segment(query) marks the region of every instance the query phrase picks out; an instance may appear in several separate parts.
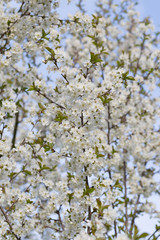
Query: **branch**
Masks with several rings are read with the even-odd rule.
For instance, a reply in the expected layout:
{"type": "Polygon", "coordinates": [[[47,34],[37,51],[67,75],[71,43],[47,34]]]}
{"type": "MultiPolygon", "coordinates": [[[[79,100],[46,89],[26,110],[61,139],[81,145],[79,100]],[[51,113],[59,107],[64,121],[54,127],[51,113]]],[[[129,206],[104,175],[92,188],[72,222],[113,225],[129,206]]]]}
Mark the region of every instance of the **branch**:
{"type": "Polygon", "coordinates": [[[5,220],[9,226],[10,232],[14,235],[17,240],[21,240],[21,237],[19,237],[13,232],[13,228],[11,222],[10,222],[6,213],[2,207],[1,205],[0,208],[0,209],[5,219],[5,220]]]}
{"type": "Polygon", "coordinates": [[[3,121],[2,126],[3,126],[1,131],[0,132],[0,138],[2,141],[3,134],[5,127],[5,123],[3,121]]]}
{"type": "Polygon", "coordinates": [[[80,118],[81,120],[81,127],[85,126],[84,125],[83,116],[83,111],[82,109],[80,118]]]}
{"type": "MultiPolygon", "coordinates": [[[[88,209],[88,220],[91,220],[92,212],[91,211],[91,207],[89,204],[88,209]]],[[[90,188],[89,185],[88,175],[87,177],[86,175],[86,179],[85,179],[87,187],[90,188]]],[[[89,225],[87,228],[87,232],[90,236],[91,232],[91,228],[89,225]]],[[[87,169],[85,166],[84,168],[85,172],[87,169]]]]}
{"type": "MultiPolygon", "coordinates": [[[[158,228],[152,233],[154,234],[151,234],[149,238],[146,240],[150,240],[155,234],[156,233],[160,230],[160,228],[158,228]]],[[[159,234],[158,236],[160,236],[159,234]]],[[[157,237],[156,239],[158,239],[157,237]]]]}
{"type": "Polygon", "coordinates": [[[22,9],[25,2],[23,1],[21,4],[20,9],[19,7],[18,13],[23,11],[22,10],[22,9]]]}
{"type": "MultiPolygon", "coordinates": [[[[82,109],[80,118],[81,120],[81,127],[85,126],[84,125],[84,120],[83,111],[82,109]]],[[[91,211],[91,207],[89,204],[88,209],[88,220],[91,220],[92,212],[91,211]]],[[[86,176],[85,181],[88,188],[90,188],[89,185],[89,181],[88,176],[86,176]]],[[[87,232],[90,236],[91,232],[91,228],[89,225],[87,228],[87,232]]],[[[84,166],[84,170],[86,173],[87,168],[88,167],[84,166]]],[[[83,149],[83,152],[85,152],[85,149],[83,149]]]]}
{"type": "Polygon", "coordinates": [[[11,149],[15,148],[16,137],[18,128],[19,120],[19,112],[20,111],[16,112],[15,117],[15,124],[13,133],[12,144],[11,149]]]}
{"type": "MultiPolygon", "coordinates": [[[[51,56],[54,62],[54,63],[58,70],[60,70],[59,65],[58,67],[57,59],[55,57],[51,56]]],[[[66,76],[66,75],[61,73],[61,75],[65,80],[69,85],[69,82],[66,76]]]]}
{"type": "MultiPolygon", "coordinates": [[[[107,142],[110,146],[110,128],[111,130],[110,121],[111,116],[110,111],[110,103],[107,104],[108,118],[108,124],[107,122],[108,128],[107,138],[107,142]]],[[[117,224],[115,219],[114,221],[114,227],[115,237],[117,237],[117,224]]],[[[108,168],[109,178],[112,179],[111,170],[109,169],[108,168]]],[[[112,158],[111,157],[110,153],[109,155],[108,153],[108,159],[112,158]]],[[[114,210],[114,205],[112,202],[112,207],[114,210]]]]}
{"type": "Polygon", "coordinates": [[[133,216],[131,223],[130,230],[130,235],[132,235],[133,228],[136,216],[137,212],[137,208],[139,203],[140,198],[140,194],[138,194],[137,201],[136,202],[134,211],[133,216]]]}
{"type": "Polygon", "coordinates": [[[67,109],[65,107],[57,103],[51,99],[44,93],[43,93],[39,90],[37,90],[38,94],[46,98],[49,102],[53,103],[62,109],[67,109]]]}
{"type": "MultiPolygon", "coordinates": [[[[107,106],[108,116],[107,126],[108,128],[107,138],[107,142],[110,146],[110,131],[111,127],[110,126],[110,120],[109,122],[110,118],[110,104],[109,102],[107,106]]],[[[110,168],[109,170],[108,168],[109,178],[112,179],[110,168]]],[[[109,153],[108,156],[109,160],[111,157],[111,156],[109,153]]]]}
{"type": "Polygon", "coordinates": [[[86,13],[86,9],[85,11],[83,4],[83,0],[79,0],[79,3],[78,1],[77,6],[82,13],[85,14],[86,13]]]}
{"type": "Polygon", "coordinates": [[[49,226],[45,226],[43,227],[48,228],[56,231],[57,232],[62,232],[62,231],[56,228],[49,226]]]}
{"type": "MultiPolygon", "coordinates": [[[[7,34],[11,33],[11,28],[17,23],[19,19],[17,19],[13,22],[12,23],[10,26],[8,26],[7,30],[0,35],[0,39],[1,39],[7,34]]],[[[21,14],[20,18],[21,18],[26,15],[29,9],[27,8],[24,13],[21,14]]]]}
{"type": "Polygon", "coordinates": [[[65,230],[61,217],[60,212],[62,205],[60,205],[59,210],[56,211],[56,212],[58,215],[59,220],[61,227],[63,231],[65,230]]]}
{"type": "Polygon", "coordinates": [[[125,191],[124,195],[125,201],[125,225],[126,231],[128,234],[128,208],[127,204],[128,206],[127,201],[127,180],[126,165],[126,161],[124,161],[123,164],[124,180],[124,187],[125,191]]]}
{"type": "Polygon", "coordinates": [[[7,208],[6,214],[11,210],[12,210],[14,206],[18,201],[18,199],[16,199],[8,209],[7,208]]]}
{"type": "MultiPolygon", "coordinates": [[[[19,200],[18,197],[7,210],[6,213],[7,214],[11,209],[12,211],[12,209],[14,206],[19,200]]],[[[30,189],[31,183],[26,189],[24,192],[28,192],[29,187],[30,189]]]]}

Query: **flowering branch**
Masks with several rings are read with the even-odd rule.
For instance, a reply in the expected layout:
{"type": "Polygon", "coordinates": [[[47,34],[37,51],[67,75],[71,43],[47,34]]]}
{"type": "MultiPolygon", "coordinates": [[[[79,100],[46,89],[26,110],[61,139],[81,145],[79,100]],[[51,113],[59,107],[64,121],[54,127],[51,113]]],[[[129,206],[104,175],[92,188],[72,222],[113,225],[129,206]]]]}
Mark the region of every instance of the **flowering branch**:
{"type": "Polygon", "coordinates": [[[0,209],[5,219],[5,220],[9,226],[10,230],[10,232],[14,235],[17,240],[21,240],[21,237],[19,237],[13,232],[13,228],[11,222],[9,220],[7,215],[2,206],[0,206],[0,209]]]}
{"type": "Polygon", "coordinates": [[[44,93],[42,93],[38,88],[37,92],[38,94],[46,98],[49,102],[53,103],[62,109],[65,109],[65,107],[57,103],[51,99],[44,93]]]}

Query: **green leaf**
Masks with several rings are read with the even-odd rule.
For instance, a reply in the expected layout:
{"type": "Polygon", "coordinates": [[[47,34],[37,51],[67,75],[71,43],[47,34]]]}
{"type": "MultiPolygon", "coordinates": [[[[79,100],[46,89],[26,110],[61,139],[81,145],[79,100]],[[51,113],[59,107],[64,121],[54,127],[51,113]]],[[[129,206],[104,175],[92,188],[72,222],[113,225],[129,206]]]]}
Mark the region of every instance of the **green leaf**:
{"type": "Polygon", "coordinates": [[[12,178],[11,179],[18,173],[15,172],[13,172],[9,174],[8,177],[12,178]]]}
{"type": "Polygon", "coordinates": [[[16,103],[17,106],[22,107],[21,103],[22,101],[20,98],[16,103]]]}
{"type": "Polygon", "coordinates": [[[43,138],[39,137],[37,138],[39,139],[35,139],[34,144],[40,144],[42,147],[43,143],[43,138]]]}
{"type": "Polygon", "coordinates": [[[72,178],[76,177],[69,172],[67,172],[67,177],[69,182],[72,178]]]}
{"type": "Polygon", "coordinates": [[[94,54],[92,51],[90,54],[90,62],[93,64],[95,64],[99,62],[102,62],[102,59],[100,59],[99,54],[94,54]]]}
{"type": "Polygon", "coordinates": [[[115,153],[119,152],[115,150],[113,146],[112,147],[112,155],[115,153]]]}
{"type": "Polygon", "coordinates": [[[95,239],[97,240],[104,240],[106,239],[102,237],[98,237],[98,238],[95,239]]]}
{"type": "Polygon", "coordinates": [[[40,103],[38,103],[39,108],[43,110],[46,108],[40,103]]]}
{"type": "Polygon", "coordinates": [[[26,91],[33,91],[37,90],[37,89],[34,83],[33,82],[33,86],[32,84],[29,89],[26,91]]]}
{"type": "Polygon", "coordinates": [[[9,19],[7,22],[8,27],[11,23],[12,23],[9,19]]]}
{"type": "Polygon", "coordinates": [[[134,229],[134,237],[132,238],[137,239],[138,235],[138,228],[135,224],[134,229]]]}
{"type": "Polygon", "coordinates": [[[22,171],[27,175],[31,175],[30,176],[32,175],[31,171],[25,170],[22,171]]]}
{"type": "Polygon", "coordinates": [[[131,76],[127,76],[126,79],[129,80],[133,80],[134,82],[135,78],[131,76]]]}
{"type": "Polygon", "coordinates": [[[108,209],[110,205],[105,205],[102,207],[102,212],[104,209],[108,209]]]}
{"type": "Polygon", "coordinates": [[[60,93],[57,86],[54,88],[55,92],[60,93]]]}
{"type": "Polygon", "coordinates": [[[41,170],[50,170],[50,167],[49,167],[45,165],[44,164],[41,168],[41,170]]]}
{"type": "Polygon", "coordinates": [[[57,166],[58,165],[56,165],[51,168],[45,165],[45,163],[43,166],[41,162],[38,162],[39,167],[40,167],[39,171],[45,170],[54,171],[57,166]]]}
{"type": "Polygon", "coordinates": [[[103,154],[97,154],[97,158],[102,157],[106,156],[103,154]]]}
{"type": "Polygon", "coordinates": [[[106,156],[104,154],[100,154],[97,146],[95,148],[95,153],[97,158],[102,157],[106,156]]]}
{"type": "Polygon", "coordinates": [[[42,166],[41,162],[38,162],[38,164],[41,170],[42,166]]]}
{"type": "Polygon", "coordinates": [[[117,221],[124,223],[124,218],[122,217],[117,219],[119,220],[117,221]]]}
{"type": "Polygon", "coordinates": [[[18,88],[14,89],[13,89],[16,94],[17,94],[19,90],[18,89],[18,88]]]}
{"type": "Polygon", "coordinates": [[[98,208],[101,209],[102,205],[100,198],[97,198],[96,200],[98,208]]]}
{"type": "Polygon", "coordinates": [[[61,122],[65,119],[68,119],[68,117],[64,114],[62,112],[58,111],[56,115],[56,118],[54,119],[56,122],[63,123],[61,122]]]}
{"type": "Polygon", "coordinates": [[[160,230],[160,226],[156,225],[156,229],[157,231],[160,230]]]}
{"type": "Polygon", "coordinates": [[[95,38],[94,34],[93,36],[91,35],[89,35],[87,36],[93,40],[95,39],[95,38]]]}
{"type": "Polygon", "coordinates": [[[101,100],[103,104],[104,105],[108,103],[114,99],[110,98],[107,98],[107,96],[99,96],[99,97],[101,100]]]}
{"type": "Polygon", "coordinates": [[[59,36],[59,35],[54,39],[60,43],[59,36]]]}
{"type": "Polygon", "coordinates": [[[145,25],[149,25],[150,23],[150,17],[146,17],[144,20],[145,25]]]}
{"type": "Polygon", "coordinates": [[[97,155],[99,152],[98,148],[99,147],[95,146],[95,154],[97,155]]]}
{"type": "MultiPolygon", "coordinates": [[[[3,90],[7,85],[3,83],[1,87],[0,85],[0,89],[3,90]]],[[[14,91],[16,90],[14,89],[13,89],[14,91]]],[[[17,93],[17,92],[16,91],[16,93],[17,93]]]]}
{"type": "Polygon", "coordinates": [[[124,67],[124,61],[120,60],[122,61],[117,61],[118,68],[120,68],[124,67]]]}
{"type": "Polygon", "coordinates": [[[121,191],[123,188],[119,182],[119,180],[116,180],[116,181],[113,187],[117,188],[121,191]]]}
{"type": "Polygon", "coordinates": [[[89,196],[93,191],[95,191],[94,187],[90,188],[87,187],[86,190],[83,191],[83,193],[82,197],[87,196],[85,195],[89,196]]]}
{"type": "Polygon", "coordinates": [[[129,71],[128,71],[124,73],[122,73],[122,79],[125,80],[126,80],[126,78],[129,73],[129,71]]]}
{"type": "Polygon", "coordinates": [[[80,24],[81,26],[81,24],[78,17],[74,16],[74,22],[80,24]]]}
{"type": "Polygon", "coordinates": [[[55,53],[53,49],[49,47],[46,47],[46,50],[50,53],[53,58],[55,57],[55,53]]]}
{"type": "Polygon", "coordinates": [[[74,199],[73,195],[75,194],[73,193],[69,193],[67,194],[69,199],[68,200],[69,204],[73,198],[74,199]]]}
{"type": "Polygon", "coordinates": [[[43,160],[41,156],[39,155],[37,156],[40,161],[42,162],[43,160]]]}
{"type": "Polygon", "coordinates": [[[28,204],[32,204],[34,202],[29,199],[27,199],[26,202],[28,204]]]}
{"type": "Polygon", "coordinates": [[[46,34],[43,28],[42,31],[42,37],[43,39],[46,35],[46,34]]]}
{"type": "Polygon", "coordinates": [[[100,42],[96,40],[92,42],[95,46],[101,48],[102,47],[104,42],[102,41],[100,41],[100,42]]]}
{"type": "Polygon", "coordinates": [[[33,174],[29,171],[25,169],[25,166],[22,167],[22,172],[23,172],[27,175],[31,175],[33,174]]]}
{"type": "Polygon", "coordinates": [[[126,71],[128,72],[122,73],[122,79],[125,86],[125,88],[126,88],[128,84],[127,85],[127,80],[134,80],[136,79],[132,76],[128,76],[129,72],[130,71],[126,71]]]}
{"type": "Polygon", "coordinates": [[[139,235],[137,239],[144,238],[148,236],[150,234],[146,233],[141,233],[143,234],[139,235]]]}
{"type": "Polygon", "coordinates": [[[47,34],[43,28],[42,30],[42,37],[40,38],[43,38],[47,40],[49,40],[49,38],[45,37],[50,33],[48,32],[47,34]]]}
{"type": "Polygon", "coordinates": [[[11,113],[7,113],[6,117],[7,119],[12,118],[14,117],[9,114],[11,113]]]}
{"type": "Polygon", "coordinates": [[[54,165],[51,169],[50,167],[50,171],[54,171],[56,169],[57,165],[54,165]]]}

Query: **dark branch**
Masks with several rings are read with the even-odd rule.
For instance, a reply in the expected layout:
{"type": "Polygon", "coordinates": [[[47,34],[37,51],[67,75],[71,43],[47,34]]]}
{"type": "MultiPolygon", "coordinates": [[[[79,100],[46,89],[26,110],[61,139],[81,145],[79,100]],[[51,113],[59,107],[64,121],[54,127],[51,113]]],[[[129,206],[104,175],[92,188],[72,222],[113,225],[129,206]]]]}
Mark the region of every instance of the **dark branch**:
{"type": "Polygon", "coordinates": [[[65,107],[57,103],[51,99],[44,93],[43,93],[39,90],[37,90],[38,94],[46,98],[49,102],[53,103],[62,109],[65,109],[65,107]]]}
{"type": "Polygon", "coordinates": [[[13,134],[12,143],[11,149],[15,148],[15,145],[17,133],[19,121],[19,112],[16,112],[15,117],[15,122],[13,134]]]}
{"type": "Polygon", "coordinates": [[[0,209],[5,219],[5,220],[9,226],[10,232],[14,235],[17,240],[21,240],[21,237],[19,237],[13,232],[13,228],[11,223],[9,219],[8,218],[7,214],[6,213],[2,207],[1,205],[0,208],[0,209]]]}

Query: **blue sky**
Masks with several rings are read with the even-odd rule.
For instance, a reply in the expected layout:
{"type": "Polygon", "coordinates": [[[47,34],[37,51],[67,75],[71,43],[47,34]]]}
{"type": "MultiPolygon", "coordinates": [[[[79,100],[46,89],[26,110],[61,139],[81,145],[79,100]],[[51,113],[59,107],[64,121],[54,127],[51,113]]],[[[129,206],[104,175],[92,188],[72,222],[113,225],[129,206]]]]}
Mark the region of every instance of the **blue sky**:
{"type": "MultiPolygon", "coordinates": [[[[142,18],[147,16],[151,16],[151,18],[156,26],[157,29],[159,25],[160,27],[160,17],[159,13],[160,5],[160,0],[136,0],[139,2],[139,6],[137,8],[140,13],[140,14],[142,18]]],[[[73,13],[75,12],[75,3],[79,2],[76,0],[72,0],[71,4],[67,6],[66,2],[65,0],[61,0],[61,8],[60,12],[61,16],[66,17],[68,13],[68,12],[73,13]]],[[[93,13],[94,11],[94,4],[95,0],[84,0],[84,2],[87,8],[89,13],[93,13]]],[[[119,2],[120,2],[120,0],[116,1],[119,2]]]]}
{"type": "Polygon", "coordinates": [[[139,0],[139,5],[138,9],[141,15],[141,16],[145,17],[146,16],[151,16],[151,18],[153,21],[155,25],[157,30],[158,30],[158,26],[160,29],[160,17],[159,13],[160,5],[160,1],[158,0],[139,0]]]}

